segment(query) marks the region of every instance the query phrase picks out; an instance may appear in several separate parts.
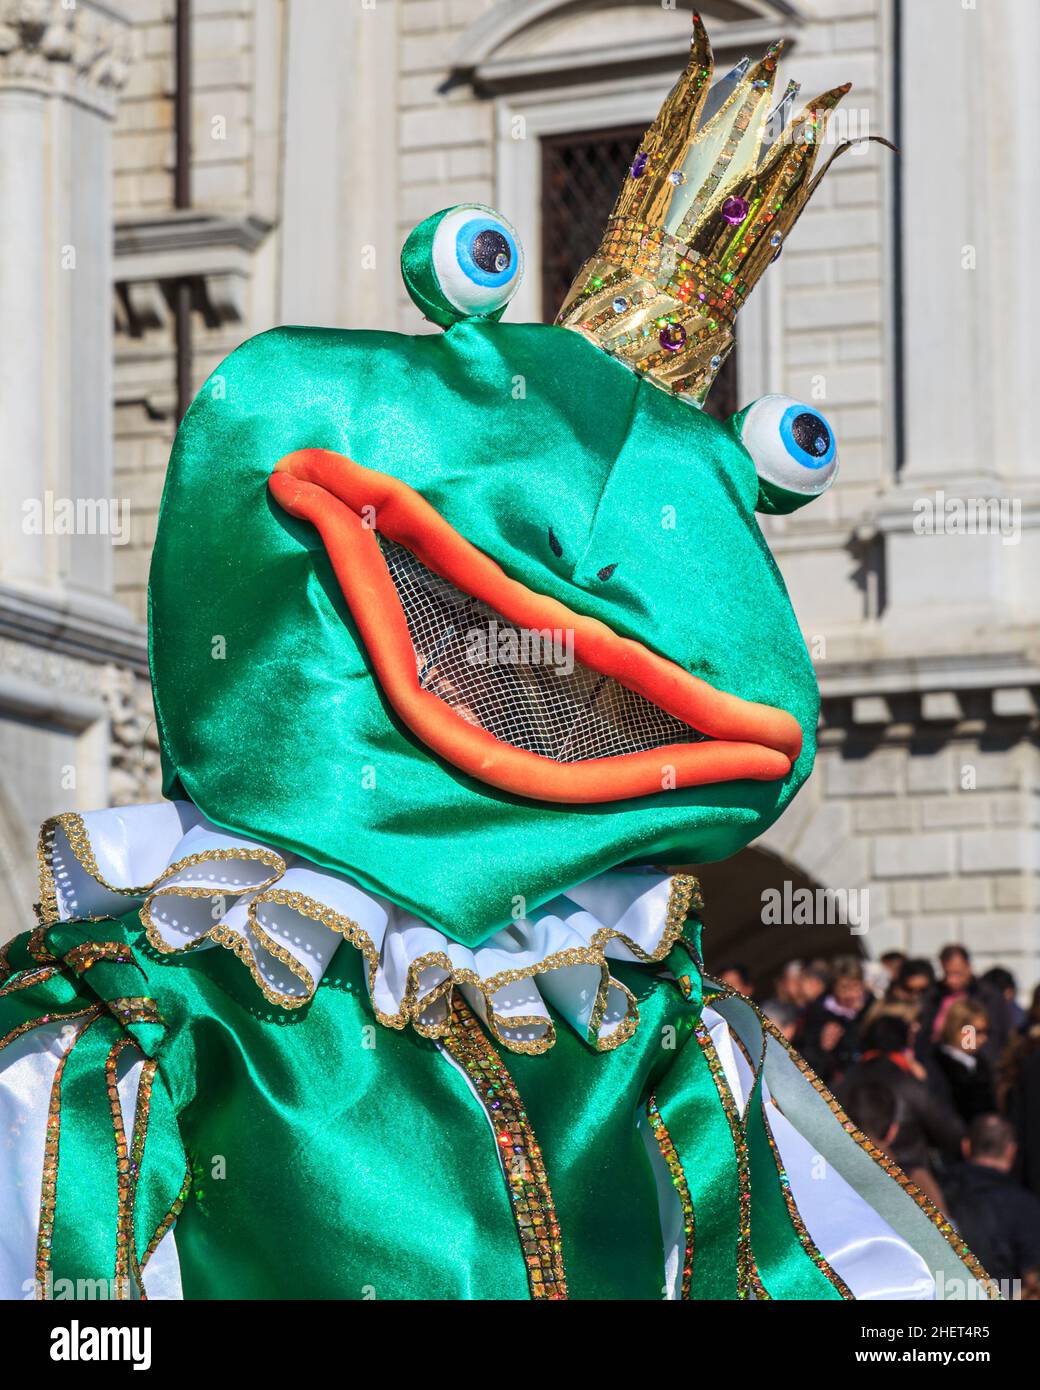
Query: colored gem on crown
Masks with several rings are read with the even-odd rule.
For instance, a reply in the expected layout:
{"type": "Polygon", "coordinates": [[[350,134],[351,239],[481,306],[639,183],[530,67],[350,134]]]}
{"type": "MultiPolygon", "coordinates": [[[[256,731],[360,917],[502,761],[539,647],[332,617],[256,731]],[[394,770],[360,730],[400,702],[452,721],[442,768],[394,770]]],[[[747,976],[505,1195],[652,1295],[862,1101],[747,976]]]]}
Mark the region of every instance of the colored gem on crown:
{"type": "Polygon", "coordinates": [[[686,345],[687,339],[686,330],[679,324],[666,324],[659,334],[659,340],[663,348],[669,352],[676,352],[686,345]]]}

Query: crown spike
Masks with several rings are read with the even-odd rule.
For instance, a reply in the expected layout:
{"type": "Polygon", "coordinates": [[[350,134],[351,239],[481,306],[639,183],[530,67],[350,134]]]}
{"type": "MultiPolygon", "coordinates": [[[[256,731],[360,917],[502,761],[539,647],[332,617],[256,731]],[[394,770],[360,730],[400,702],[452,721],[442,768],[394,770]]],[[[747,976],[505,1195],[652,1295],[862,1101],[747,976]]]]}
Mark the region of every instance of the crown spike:
{"type": "Polygon", "coordinates": [[[694,31],[689,62],[665,100],[656,120],[646,133],[633,162],[612,214],[613,218],[625,217],[652,222],[663,216],[677,186],[686,180],[668,178],[678,171],[682,152],[702,118],[704,105],[710,90],[714,64],[710,41],[698,14],[694,16],[694,31]]]}
{"type": "Polygon", "coordinates": [[[757,164],[766,116],[770,108],[778,58],[783,43],[778,42],[738,81],[714,116],[701,123],[682,160],[683,192],[672,201],[664,224],[668,232],[687,240],[693,227],[714,208],[720,207],[744,172],[757,164]]]}
{"type": "Polygon", "coordinates": [[[823,174],[814,175],[829,118],[849,85],[825,93],[785,126],[799,88],[790,82],[779,104],[771,110],[782,41],[775,42],[754,66],[744,59],[712,89],[713,58],[706,32],[695,14],[690,61],[643,140],[597,250],[579,272],[556,322],[581,334],[655,384],[700,406],[732,345],[736,314],[780,248],[823,174]],[[776,139],[763,151],[764,138],[776,131],[776,139]]]}
{"type": "Polygon", "coordinates": [[[711,86],[701,118],[702,125],[707,124],[716,114],[735,87],[745,76],[751,64],[750,57],[745,56],[727,73],[711,86]]]}
{"type": "Polygon", "coordinates": [[[699,12],[694,12],[692,16],[693,31],[691,39],[691,57],[688,64],[688,68],[696,66],[707,66],[712,69],[714,65],[713,52],[709,37],[699,12]]]}
{"type": "Polygon", "coordinates": [[[783,134],[791,115],[795,101],[801,89],[801,84],[791,79],[787,85],[784,96],[767,119],[760,162],[764,159],[768,151],[783,134]]]}

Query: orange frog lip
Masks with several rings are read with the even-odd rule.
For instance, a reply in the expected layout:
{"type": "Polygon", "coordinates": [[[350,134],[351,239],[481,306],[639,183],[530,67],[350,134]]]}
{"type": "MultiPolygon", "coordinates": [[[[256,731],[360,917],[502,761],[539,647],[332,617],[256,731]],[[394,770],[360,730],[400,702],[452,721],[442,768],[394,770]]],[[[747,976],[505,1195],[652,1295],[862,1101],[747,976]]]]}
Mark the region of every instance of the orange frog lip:
{"type": "Polygon", "coordinates": [[[468,775],[518,797],[561,803],[590,804],[635,798],[668,790],[746,779],[765,781],[786,777],[802,746],[801,726],[788,712],[722,692],[642,645],[507,576],[497,563],[460,535],[420,494],[398,479],[325,449],[304,449],[282,457],[268,481],[271,494],[288,513],[317,527],[384,694],[403,723],[432,751],[468,775]],[[532,631],[549,629],[572,633],[575,661],[631,691],[706,738],[703,742],[675,743],[610,756],[563,762],[512,744],[467,719],[421,683],[406,613],[379,541],[379,535],[405,548],[427,569],[458,590],[494,610],[516,628],[532,631]]]}

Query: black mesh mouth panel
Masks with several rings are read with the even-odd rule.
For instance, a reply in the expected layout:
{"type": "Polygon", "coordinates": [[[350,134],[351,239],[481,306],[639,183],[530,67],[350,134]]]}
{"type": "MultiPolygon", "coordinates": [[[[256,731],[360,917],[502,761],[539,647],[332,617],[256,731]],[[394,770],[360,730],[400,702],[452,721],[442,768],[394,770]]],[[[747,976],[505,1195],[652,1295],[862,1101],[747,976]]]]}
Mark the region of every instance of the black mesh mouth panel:
{"type": "Polygon", "coordinates": [[[384,537],[377,538],[404,611],[414,649],[420,686],[437,696],[459,716],[507,744],[564,764],[646,751],[669,745],[702,742],[706,736],[614,680],[583,665],[573,657],[573,636],[564,629],[519,629],[489,606],[458,589],[426,568],[408,549],[384,537]]]}

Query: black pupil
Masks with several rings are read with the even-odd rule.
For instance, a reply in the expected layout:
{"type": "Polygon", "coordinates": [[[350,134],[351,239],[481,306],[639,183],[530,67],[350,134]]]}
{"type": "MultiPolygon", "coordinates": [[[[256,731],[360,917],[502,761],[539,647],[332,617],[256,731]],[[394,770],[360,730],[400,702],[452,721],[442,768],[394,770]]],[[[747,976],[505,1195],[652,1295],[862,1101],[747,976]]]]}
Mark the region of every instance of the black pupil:
{"type": "Polygon", "coordinates": [[[508,269],[511,263],[509,244],[503,234],[491,229],[485,229],[478,233],[472,244],[471,253],[475,264],[487,273],[501,273],[508,269]]]}
{"type": "Polygon", "coordinates": [[[795,441],[803,451],[815,457],[822,457],[827,454],[831,446],[831,437],[826,423],[817,415],[807,412],[798,416],[793,422],[792,431],[795,441]]]}

